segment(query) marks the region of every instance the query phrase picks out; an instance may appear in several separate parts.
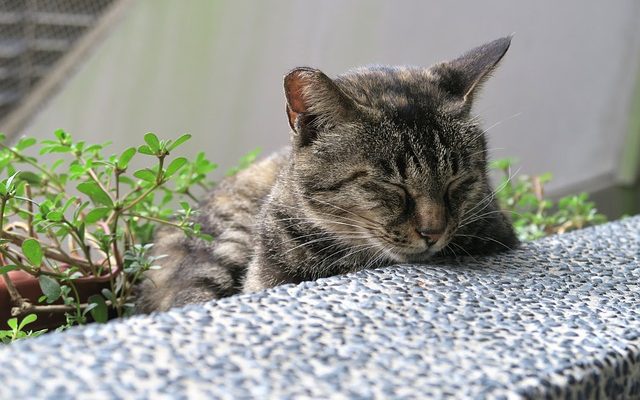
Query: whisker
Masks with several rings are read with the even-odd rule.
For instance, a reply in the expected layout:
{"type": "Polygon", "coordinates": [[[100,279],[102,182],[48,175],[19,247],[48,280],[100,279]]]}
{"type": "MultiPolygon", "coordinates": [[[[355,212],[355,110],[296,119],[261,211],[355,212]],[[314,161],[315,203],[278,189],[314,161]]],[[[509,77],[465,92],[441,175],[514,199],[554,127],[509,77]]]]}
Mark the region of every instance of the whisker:
{"type": "Polygon", "coordinates": [[[387,250],[386,246],[382,246],[372,257],[372,259],[367,263],[363,269],[367,269],[374,265],[381,260],[386,256],[388,256],[387,254],[388,250],[387,250]]]}
{"type": "Polygon", "coordinates": [[[487,207],[491,204],[498,192],[504,189],[506,186],[520,170],[520,168],[518,168],[515,173],[510,175],[497,189],[492,191],[489,195],[485,197],[481,200],[473,207],[465,213],[460,223],[465,223],[468,219],[472,218],[476,215],[481,212],[487,207]],[[482,205],[484,206],[472,215],[468,215],[478,207],[482,205]]]}
{"type": "Polygon", "coordinates": [[[471,139],[471,141],[474,141],[486,133],[490,130],[498,126],[507,121],[522,115],[522,112],[518,112],[495,123],[490,126],[482,131],[480,134],[471,139]]]}
{"type": "Polygon", "coordinates": [[[494,242],[500,245],[509,250],[513,250],[512,248],[497,240],[493,238],[489,237],[482,237],[474,235],[464,234],[457,234],[453,236],[458,236],[467,237],[476,238],[480,240],[489,240],[494,242]]]}
{"type": "MultiPolygon", "coordinates": [[[[361,220],[357,220],[340,215],[339,215],[315,211],[313,212],[317,214],[324,215],[349,221],[357,223],[357,227],[363,227],[368,228],[372,230],[377,230],[381,229],[382,225],[378,223],[372,226],[361,220]]],[[[309,217],[290,217],[291,220],[295,219],[302,220],[303,218],[309,221],[318,222],[333,222],[345,225],[348,223],[344,222],[339,222],[331,220],[326,220],[319,218],[314,219],[309,217]]],[[[299,208],[279,203],[274,203],[277,205],[290,208],[299,211],[299,208]]],[[[276,221],[287,220],[285,219],[274,220],[276,221]]]]}
{"type": "MultiPolygon", "coordinates": [[[[379,228],[369,226],[365,224],[361,225],[350,224],[348,223],[330,220],[321,219],[321,218],[297,217],[291,217],[287,218],[284,218],[272,220],[275,222],[292,221],[304,222],[327,223],[331,223],[357,228],[367,228],[370,230],[379,230],[379,228]]],[[[290,227],[296,225],[296,223],[292,223],[286,227],[290,227]]]]}
{"type": "MultiPolygon", "coordinates": [[[[321,238],[305,242],[288,250],[282,254],[283,256],[299,248],[311,245],[312,244],[327,241],[335,241],[338,239],[334,237],[324,237],[322,238],[321,238]]],[[[365,236],[345,236],[342,238],[349,239],[351,238],[356,239],[368,239],[371,237],[369,236],[363,235],[365,236]]],[[[344,244],[338,241],[338,244],[344,244]]]]}
{"type": "MultiPolygon", "coordinates": [[[[333,214],[320,211],[315,211],[314,209],[313,213],[344,219],[344,220],[358,223],[362,223],[362,220],[358,220],[351,218],[346,217],[342,215],[333,214]]],[[[282,203],[276,202],[275,205],[286,207],[300,212],[300,208],[292,206],[282,203]]],[[[379,223],[375,223],[376,227],[381,225],[379,223]]],[[[357,215],[359,214],[354,214],[357,215]]],[[[371,221],[374,222],[376,221],[371,221]]]]}
{"type": "MultiPolygon", "coordinates": [[[[342,260],[343,260],[356,254],[369,250],[373,248],[376,248],[376,246],[371,244],[367,244],[363,245],[355,246],[351,247],[352,250],[354,249],[361,248],[358,250],[352,251],[337,259],[327,266],[322,268],[326,271],[330,271],[331,267],[342,260]]],[[[338,253],[334,253],[331,257],[338,253]]]]}
{"type": "MultiPolygon", "coordinates": [[[[285,244],[305,238],[319,236],[333,236],[327,239],[339,240],[340,238],[336,237],[332,237],[334,236],[325,232],[316,232],[304,235],[296,236],[278,243],[285,244]]],[[[347,231],[349,232],[341,232],[340,235],[341,238],[356,238],[354,235],[362,235],[366,238],[367,237],[365,232],[347,231]]]]}
{"type": "Polygon", "coordinates": [[[478,262],[478,260],[474,257],[465,249],[461,246],[456,243],[452,242],[451,242],[448,244],[454,245],[464,252],[468,256],[472,258],[475,262],[478,262]]]}
{"type": "Polygon", "coordinates": [[[360,218],[370,222],[376,225],[380,225],[380,223],[376,221],[372,220],[361,215],[346,209],[342,208],[331,203],[320,200],[319,199],[304,195],[304,194],[300,193],[301,196],[311,201],[315,201],[322,204],[332,207],[360,218]]]}
{"type": "Polygon", "coordinates": [[[487,216],[492,214],[501,213],[510,213],[517,216],[520,216],[521,214],[515,211],[508,210],[504,210],[500,209],[502,210],[496,210],[487,212],[480,215],[476,215],[472,216],[474,218],[466,222],[463,224],[461,224],[457,227],[460,228],[469,225],[483,219],[487,219],[487,216]]]}

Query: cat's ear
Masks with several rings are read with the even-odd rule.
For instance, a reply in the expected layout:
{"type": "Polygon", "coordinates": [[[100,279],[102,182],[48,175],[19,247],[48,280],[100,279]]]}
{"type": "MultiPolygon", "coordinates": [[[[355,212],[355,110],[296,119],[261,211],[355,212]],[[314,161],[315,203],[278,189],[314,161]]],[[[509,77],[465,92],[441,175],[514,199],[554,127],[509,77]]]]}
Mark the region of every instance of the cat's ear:
{"type": "Polygon", "coordinates": [[[455,103],[467,110],[470,108],[474,95],[494,70],[509,48],[512,36],[509,36],[498,39],[475,48],[467,52],[461,56],[451,61],[438,64],[430,68],[429,72],[443,91],[448,94],[455,103]]]}
{"type": "Polygon", "coordinates": [[[345,95],[328,76],[316,69],[301,67],[290,71],[284,78],[284,89],[286,100],[286,111],[290,127],[296,135],[297,145],[304,146],[310,144],[316,139],[319,129],[346,121],[352,114],[355,109],[355,105],[352,100],[345,95]]]}

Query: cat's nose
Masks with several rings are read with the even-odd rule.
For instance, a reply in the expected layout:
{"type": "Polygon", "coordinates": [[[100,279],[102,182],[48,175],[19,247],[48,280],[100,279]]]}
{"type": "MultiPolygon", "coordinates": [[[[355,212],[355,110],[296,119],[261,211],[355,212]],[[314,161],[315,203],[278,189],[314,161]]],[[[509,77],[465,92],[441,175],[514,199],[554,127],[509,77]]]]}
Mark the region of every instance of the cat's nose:
{"type": "Polygon", "coordinates": [[[417,229],[418,234],[422,237],[426,239],[428,239],[429,242],[434,243],[438,241],[444,232],[440,230],[426,229],[417,229]]]}
{"type": "Polygon", "coordinates": [[[416,206],[414,225],[415,229],[419,236],[425,239],[431,244],[437,242],[444,233],[446,226],[446,210],[444,204],[432,200],[426,197],[415,199],[416,206]]]}

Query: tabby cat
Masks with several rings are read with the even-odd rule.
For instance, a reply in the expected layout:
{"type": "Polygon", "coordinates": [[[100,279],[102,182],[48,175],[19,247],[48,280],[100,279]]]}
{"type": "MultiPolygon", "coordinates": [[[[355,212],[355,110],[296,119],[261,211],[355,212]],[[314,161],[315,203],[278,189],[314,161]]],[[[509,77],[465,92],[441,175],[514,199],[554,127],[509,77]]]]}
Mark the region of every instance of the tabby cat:
{"type": "Polygon", "coordinates": [[[511,37],[505,37],[473,49],[453,61],[439,63],[429,68],[376,66],[355,69],[333,79],[314,68],[296,68],[284,77],[286,112],[291,130],[290,147],[221,182],[201,205],[200,221],[205,231],[215,236],[213,243],[186,237],[179,231],[161,231],[156,238],[155,253],[169,255],[163,261],[164,267],[150,272],[141,287],[138,305],[139,312],[148,312],[298,282],[396,263],[420,263],[440,254],[463,255],[485,254],[515,247],[518,242],[508,218],[499,210],[487,177],[486,138],[476,119],[469,111],[479,89],[509,48],[511,37]]]}

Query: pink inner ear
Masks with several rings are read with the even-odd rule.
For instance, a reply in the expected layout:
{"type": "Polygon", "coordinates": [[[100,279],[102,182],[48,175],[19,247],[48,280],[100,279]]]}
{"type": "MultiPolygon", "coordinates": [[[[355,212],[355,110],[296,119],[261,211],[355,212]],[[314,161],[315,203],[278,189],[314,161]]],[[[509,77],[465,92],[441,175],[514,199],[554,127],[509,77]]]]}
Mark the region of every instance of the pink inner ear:
{"type": "Polygon", "coordinates": [[[307,112],[307,106],[304,101],[303,94],[303,89],[308,82],[305,82],[304,72],[296,71],[289,74],[285,79],[284,85],[285,87],[285,93],[290,110],[295,114],[307,112]]]}

